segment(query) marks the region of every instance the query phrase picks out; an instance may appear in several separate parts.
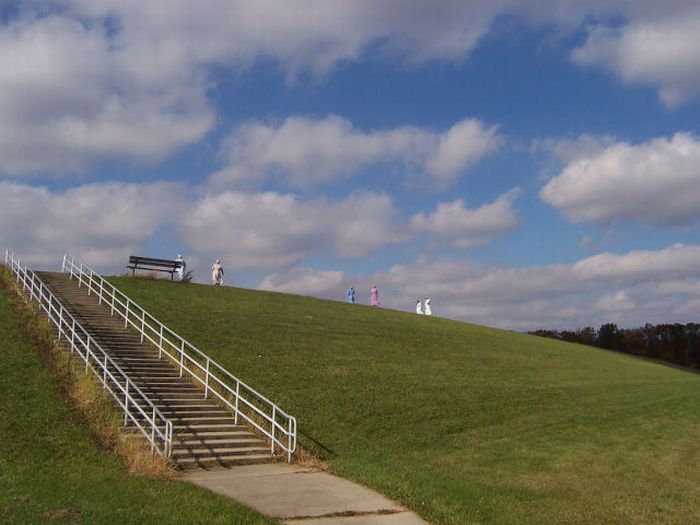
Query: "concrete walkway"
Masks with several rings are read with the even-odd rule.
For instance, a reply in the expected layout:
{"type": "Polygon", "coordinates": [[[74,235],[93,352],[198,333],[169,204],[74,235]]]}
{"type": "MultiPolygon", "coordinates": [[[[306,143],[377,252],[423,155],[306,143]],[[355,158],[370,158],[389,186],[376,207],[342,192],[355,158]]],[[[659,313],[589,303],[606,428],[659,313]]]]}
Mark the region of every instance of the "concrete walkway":
{"type": "Polygon", "coordinates": [[[206,471],[200,470],[185,472],[183,479],[234,499],[264,514],[280,520],[284,525],[428,525],[421,518],[394,502],[367,488],[324,472],[319,472],[297,466],[277,463],[273,464],[242,466],[226,469],[206,471]]]}

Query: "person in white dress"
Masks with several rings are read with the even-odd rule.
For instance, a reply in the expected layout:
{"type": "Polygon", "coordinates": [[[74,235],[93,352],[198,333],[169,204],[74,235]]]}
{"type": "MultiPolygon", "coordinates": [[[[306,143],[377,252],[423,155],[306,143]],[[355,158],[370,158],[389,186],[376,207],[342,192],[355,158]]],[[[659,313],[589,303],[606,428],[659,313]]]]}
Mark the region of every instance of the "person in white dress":
{"type": "Polygon", "coordinates": [[[424,301],[424,314],[429,316],[432,315],[431,307],[430,305],[431,299],[427,297],[426,297],[424,301]]]}
{"type": "Polygon", "coordinates": [[[212,266],[212,278],[214,286],[219,286],[223,284],[224,271],[220,260],[217,259],[212,266]]]}
{"type": "Polygon", "coordinates": [[[423,313],[423,305],[421,300],[419,298],[416,302],[416,314],[418,314],[422,315],[423,313]]]}

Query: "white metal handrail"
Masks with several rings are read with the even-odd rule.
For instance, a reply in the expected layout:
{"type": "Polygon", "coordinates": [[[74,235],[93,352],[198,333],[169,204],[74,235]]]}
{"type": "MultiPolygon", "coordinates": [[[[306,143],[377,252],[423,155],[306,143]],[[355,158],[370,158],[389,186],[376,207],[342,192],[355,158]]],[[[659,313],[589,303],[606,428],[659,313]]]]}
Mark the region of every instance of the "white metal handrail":
{"type": "Polygon", "coordinates": [[[236,425],[240,417],[270,440],[270,451],[273,455],[276,448],[285,453],[290,462],[297,445],[297,423],[295,418],[285,412],[274,403],[257,391],[236,377],[183,338],[170,329],[89,267],[71,256],[65,255],[63,259],[62,271],[69,273],[71,278],[77,278],[79,285],[85,285],[89,293],[94,293],[100,302],[110,307],[112,315],[116,314],[124,320],[125,326],[130,326],[140,333],[142,341],[147,340],[157,348],[160,356],[164,354],[177,365],[181,376],[186,372],[193,381],[203,387],[205,399],[211,395],[233,411],[236,425]]]}
{"type": "Polygon", "coordinates": [[[80,324],[51,292],[36,274],[27,268],[9,249],[5,251],[5,263],[15,276],[17,281],[29,295],[30,299],[35,300],[57,329],[59,342],[63,338],[69,345],[70,351],[84,361],[86,370],[92,370],[104,387],[114,398],[124,413],[124,424],[133,423],[151,444],[151,451],[155,451],[167,458],[171,456],[173,428],[172,424],[151,401],[80,324]]]}

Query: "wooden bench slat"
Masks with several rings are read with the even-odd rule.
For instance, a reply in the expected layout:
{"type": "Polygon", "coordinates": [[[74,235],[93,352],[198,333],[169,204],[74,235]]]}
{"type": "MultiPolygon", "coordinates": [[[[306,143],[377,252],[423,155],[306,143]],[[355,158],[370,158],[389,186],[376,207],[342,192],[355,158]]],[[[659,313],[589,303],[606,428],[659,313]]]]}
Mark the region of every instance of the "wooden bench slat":
{"type": "Polygon", "coordinates": [[[132,263],[142,262],[143,263],[160,263],[164,264],[173,265],[179,264],[179,261],[163,259],[154,258],[142,257],[131,256],[129,262],[132,263]]]}

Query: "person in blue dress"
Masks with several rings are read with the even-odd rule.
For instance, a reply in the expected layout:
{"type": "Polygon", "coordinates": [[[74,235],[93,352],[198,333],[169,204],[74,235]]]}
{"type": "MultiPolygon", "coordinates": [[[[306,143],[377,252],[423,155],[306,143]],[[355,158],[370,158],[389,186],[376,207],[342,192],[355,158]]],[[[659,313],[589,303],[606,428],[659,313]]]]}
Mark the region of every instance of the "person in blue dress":
{"type": "Polygon", "coordinates": [[[355,292],[353,287],[351,286],[350,286],[347,292],[347,301],[352,304],[356,303],[355,302],[355,292]]]}

